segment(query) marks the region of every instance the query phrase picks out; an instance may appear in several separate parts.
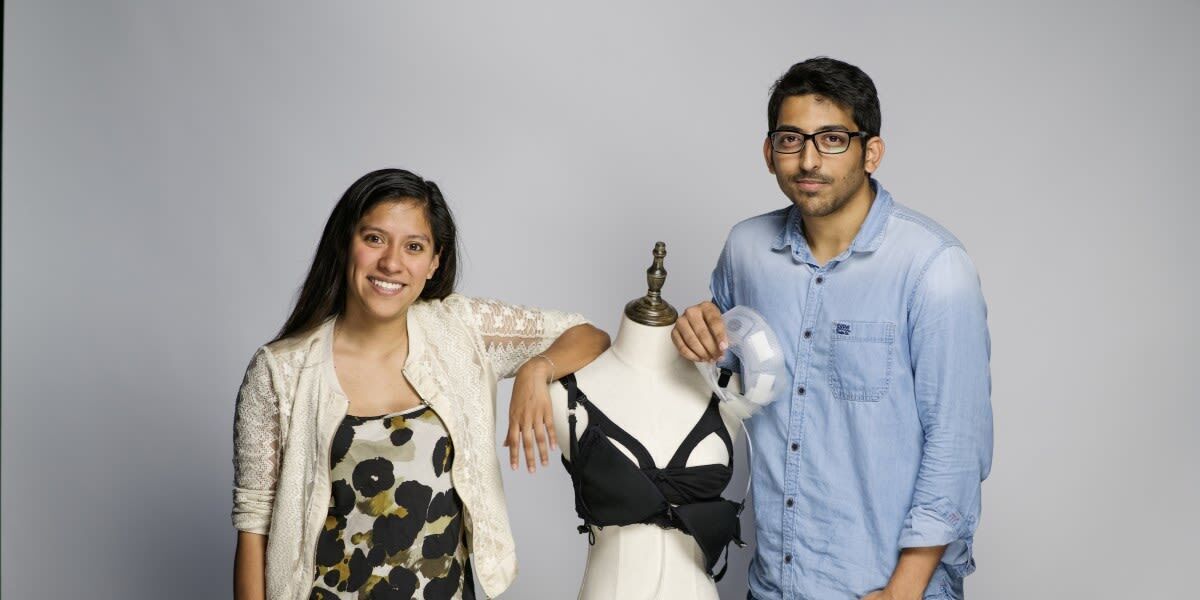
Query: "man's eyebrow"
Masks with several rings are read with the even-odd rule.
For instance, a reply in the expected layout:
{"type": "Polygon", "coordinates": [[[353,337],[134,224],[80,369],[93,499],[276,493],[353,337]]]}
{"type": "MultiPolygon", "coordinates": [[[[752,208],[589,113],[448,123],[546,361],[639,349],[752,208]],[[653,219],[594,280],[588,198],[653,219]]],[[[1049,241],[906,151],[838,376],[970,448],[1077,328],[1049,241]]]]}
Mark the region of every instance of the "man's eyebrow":
{"type": "MultiPolygon", "coordinates": [[[[823,125],[811,133],[815,133],[827,131],[849,131],[849,128],[843,125],[837,124],[832,124],[830,125],[823,125]]],[[[778,125],[774,131],[786,131],[800,133],[809,133],[797,127],[789,125],[778,125]]]]}

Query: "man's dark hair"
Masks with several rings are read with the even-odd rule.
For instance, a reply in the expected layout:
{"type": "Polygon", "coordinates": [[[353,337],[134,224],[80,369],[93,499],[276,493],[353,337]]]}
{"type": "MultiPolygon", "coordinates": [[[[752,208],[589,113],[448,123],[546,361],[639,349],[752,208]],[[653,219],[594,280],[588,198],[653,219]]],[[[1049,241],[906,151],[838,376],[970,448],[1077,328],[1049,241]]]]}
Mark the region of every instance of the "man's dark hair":
{"type": "Polygon", "coordinates": [[[879,136],[881,129],[880,105],[876,89],[870,77],[856,66],[828,57],[816,57],[795,64],[772,85],[768,108],[768,125],[771,130],[775,129],[780,108],[787,97],[811,94],[823,96],[849,109],[857,127],[871,136],[879,136]]]}

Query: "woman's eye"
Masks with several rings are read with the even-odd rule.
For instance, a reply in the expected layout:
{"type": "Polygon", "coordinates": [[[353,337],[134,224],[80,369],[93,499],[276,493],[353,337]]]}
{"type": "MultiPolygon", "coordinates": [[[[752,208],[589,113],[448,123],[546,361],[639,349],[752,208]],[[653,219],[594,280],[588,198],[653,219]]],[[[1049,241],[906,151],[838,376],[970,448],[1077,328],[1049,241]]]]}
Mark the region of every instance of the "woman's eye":
{"type": "Polygon", "coordinates": [[[421,252],[424,248],[422,244],[416,243],[409,243],[409,250],[413,252],[421,252]]]}
{"type": "Polygon", "coordinates": [[[374,234],[369,234],[365,236],[365,240],[369,243],[375,244],[382,243],[382,239],[381,236],[374,234]]]}

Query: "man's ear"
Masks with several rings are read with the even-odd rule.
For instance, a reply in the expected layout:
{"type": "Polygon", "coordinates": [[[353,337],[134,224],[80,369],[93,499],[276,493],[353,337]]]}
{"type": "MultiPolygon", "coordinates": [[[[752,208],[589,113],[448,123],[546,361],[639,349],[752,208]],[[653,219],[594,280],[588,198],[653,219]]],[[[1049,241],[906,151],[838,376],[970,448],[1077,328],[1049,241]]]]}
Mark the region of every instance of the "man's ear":
{"type": "Polygon", "coordinates": [[[867,140],[865,146],[865,155],[864,157],[865,169],[868,174],[873,174],[879,167],[885,152],[885,144],[882,138],[878,136],[874,136],[867,140]]]}
{"type": "Polygon", "coordinates": [[[773,153],[771,146],[770,138],[769,136],[764,140],[763,147],[763,155],[768,169],[771,174],[775,174],[775,169],[773,161],[773,153]]]}

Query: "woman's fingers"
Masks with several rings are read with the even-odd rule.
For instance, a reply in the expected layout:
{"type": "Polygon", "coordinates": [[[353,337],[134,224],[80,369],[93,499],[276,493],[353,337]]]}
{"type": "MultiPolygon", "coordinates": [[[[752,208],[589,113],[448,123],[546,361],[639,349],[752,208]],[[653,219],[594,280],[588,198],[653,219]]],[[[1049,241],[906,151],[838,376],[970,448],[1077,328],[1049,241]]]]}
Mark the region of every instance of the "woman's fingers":
{"type": "Polygon", "coordinates": [[[519,373],[517,381],[514,386],[509,418],[509,430],[504,445],[509,449],[511,469],[516,470],[520,460],[520,454],[523,448],[527,469],[532,473],[536,471],[539,460],[544,467],[549,465],[551,451],[558,449],[549,392],[542,380],[534,382],[525,378],[519,373]]]}
{"type": "Polygon", "coordinates": [[[552,408],[548,407],[545,411],[542,419],[544,423],[549,443],[549,446],[552,451],[558,450],[557,437],[554,425],[552,408]]]}
{"type": "Polygon", "coordinates": [[[549,462],[549,447],[546,430],[543,423],[539,421],[534,428],[534,432],[537,438],[536,441],[539,458],[542,466],[548,466],[549,462]]]}
{"type": "Polygon", "coordinates": [[[522,431],[524,449],[528,471],[533,474],[536,470],[536,463],[534,455],[534,429],[531,424],[522,431]]]}
{"type": "MultiPolygon", "coordinates": [[[[539,458],[542,466],[548,466],[550,459],[550,449],[556,447],[553,419],[548,393],[543,389],[533,403],[535,407],[534,415],[530,422],[529,426],[536,443],[539,458]]],[[[527,459],[532,473],[535,469],[535,459],[527,453],[527,459]]]]}
{"type": "Polygon", "coordinates": [[[519,457],[519,449],[521,438],[518,421],[510,416],[510,425],[508,434],[503,445],[509,449],[510,459],[510,468],[515,471],[518,467],[519,457]]]}

